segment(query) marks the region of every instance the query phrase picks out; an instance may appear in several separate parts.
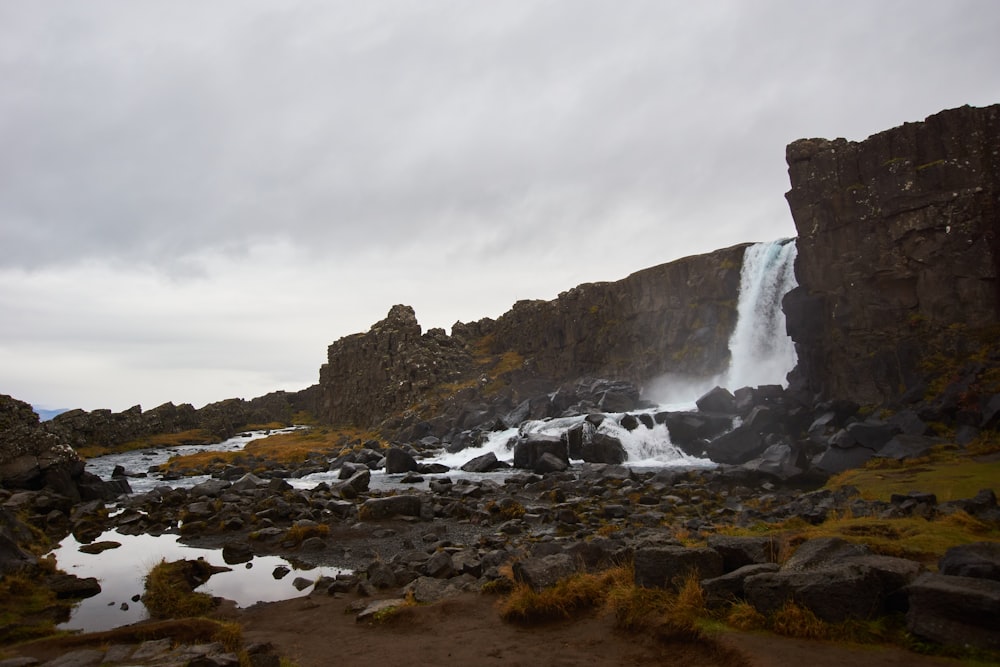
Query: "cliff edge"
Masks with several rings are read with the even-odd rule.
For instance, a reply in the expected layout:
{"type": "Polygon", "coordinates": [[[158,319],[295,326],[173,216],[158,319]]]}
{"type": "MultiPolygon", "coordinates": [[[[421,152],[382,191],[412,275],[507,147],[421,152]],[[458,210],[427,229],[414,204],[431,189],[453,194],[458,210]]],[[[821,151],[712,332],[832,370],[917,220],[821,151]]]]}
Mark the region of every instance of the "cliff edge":
{"type": "Polygon", "coordinates": [[[804,139],[788,145],[786,155],[792,188],[786,195],[798,234],[797,287],[784,300],[789,333],[795,342],[799,361],[794,380],[819,397],[849,397],[860,403],[881,404],[928,391],[928,384],[943,375],[962,375],[967,361],[983,357],[996,347],[1000,309],[998,230],[1000,223],[1000,104],[982,108],[965,107],[939,112],[922,122],[908,123],[860,141],[804,139]]]}

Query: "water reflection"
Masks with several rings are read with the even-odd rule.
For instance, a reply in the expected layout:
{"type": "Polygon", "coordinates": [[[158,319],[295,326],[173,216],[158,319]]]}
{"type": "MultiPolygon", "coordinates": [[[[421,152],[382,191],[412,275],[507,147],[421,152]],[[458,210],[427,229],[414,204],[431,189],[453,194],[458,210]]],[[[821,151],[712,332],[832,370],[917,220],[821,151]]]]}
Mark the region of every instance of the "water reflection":
{"type": "Polygon", "coordinates": [[[148,615],[141,601],[133,601],[134,597],[142,594],[144,575],[162,559],[171,560],[201,558],[215,565],[231,567],[232,571],[217,574],[196,590],[233,600],[242,608],[260,602],[281,600],[306,595],[310,589],[298,590],[291,584],[298,576],[314,581],[321,576],[335,576],[348,570],[332,567],[318,567],[306,570],[302,564],[295,564],[277,556],[258,556],[248,563],[228,565],[223,560],[221,550],[196,548],[179,543],[176,535],[144,535],[128,536],[109,530],[95,541],[117,541],[123,546],[97,554],[86,554],[79,551],[80,543],[70,535],[53,552],[61,569],[80,577],[97,577],[103,589],[99,595],[82,601],[73,611],[71,619],[58,628],[88,631],[106,630],[147,619],[148,615]],[[280,580],[274,578],[273,573],[277,566],[287,567],[292,571],[280,580]]]}

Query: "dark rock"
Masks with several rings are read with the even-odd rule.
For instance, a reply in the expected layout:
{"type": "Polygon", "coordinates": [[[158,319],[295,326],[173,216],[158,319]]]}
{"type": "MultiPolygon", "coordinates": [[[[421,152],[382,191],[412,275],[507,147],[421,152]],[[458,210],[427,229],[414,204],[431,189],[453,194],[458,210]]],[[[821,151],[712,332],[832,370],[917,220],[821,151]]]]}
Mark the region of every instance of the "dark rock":
{"type": "Polygon", "coordinates": [[[588,442],[584,442],[581,448],[581,457],[585,462],[596,463],[619,464],[627,460],[627,454],[624,447],[619,439],[607,434],[598,432],[593,435],[588,442]]]}
{"type": "Polygon", "coordinates": [[[83,544],[77,549],[82,553],[95,555],[111,549],[119,548],[122,546],[120,542],[114,541],[103,541],[87,544],[83,544]]]}
{"type": "Polygon", "coordinates": [[[392,474],[403,473],[417,470],[417,462],[410,454],[396,447],[391,447],[386,453],[385,473],[392,474]]]}
{"type": "Polygon", "coordinates": [[[719,553],[723,560],[723,568],[725,572],[730,572],[748,565],[778,562],[779,546],[772,537],[768,536],[754,537],[756,536],[743,537],[720,535],[710,535],[707,541],[708,547],[719,553]]]}
{"type": "Polygon", "coordinates": [[[872,421],[865,421],[863,422],[857,422],[847,425],[846,430],[855,440],[858,444],[869,449],[878,450],[891,440],[893,436],[897,435],[901,430],[895,425],[872,421]]]}
{"type": "Polygon", "coordinates": [[[778,443],[770,446],[758,457],[743,464],[744,468],[784,481],[792,480],[803,476],[809,468],[809,461],[803,448],[797,444],[778,443]]]}
{"type": "Polygon", "coordinates": [[[715,414],[700,412],[664,412],[655,414],[656,422],[666,424],[672,442],[678,446],[693,442],[697,440],[714,438],[731,429],[733,424],[733,419],[731,415],[715,414]]]}
{"type": "Polygon", "coordinates": [[[569,467],[567,461],[549,452],[545,452],[536,460],[532,468],[533,472],[540,474],[544,474],[554,472],[561,472],[565,470],[569,467]]]}
{"type": "Polygon", "coordinates": [[[850,469],[860,467],[875,455],[874,451],[865,447],[858,446],[847,449],[836,447],[830,447],[812,459],[812,465],[819,470],[831,475],[850,469]]]}
{"type": "Polygon", "coordinates": [[[576,570],[575,562],[568,554],[558,553],[538,558],[529,558],[518,560],[513,563],[512,569],[515,580],[526,584],[536,591],[552,586],[559,580],[573,574],[576,570]]]}
{"type": "Polygon", "coordinates": [[[709,442],[706,449],[707,456],[716,462],[736,465],[745,463],[761,455],[767,447],[766,443],[762,437],[757,433],[745,426],[740,426],[727,433],[722,435],[709,442]]]}
{"type": "Polygon", "coordinates": [[[783,566],[783,571],[806,571],[820,568],[850,558],[871,555],[870,551],[866,546],[853,544],[836,537],[813,538],[801,544],[783,566]]]}
{"type": "Polygon", "coordinates": [[[307,578],[301,577],[297,577],[292,581],[292,585],[296,590],[301,591],[306,589],[313,585],[313,581],[307,578]]]}
{"type": "Polygon", "coordinates": [[[1000,649],[1000,635],[997,631],[997,620],[1000,616],[1000,582],[987,579],[963,577],[926,573],[908,587],[909,607],[906,618],[908,631],[915,635],[950,646],[971,647],[994,651],[1000,649]]]}
{"type": "Polygon", "coordinates": [[[437,551],[428,559],[424,565],[424,570],[427,576],[439,579],[444,579],[449,578],[455,575],[455,566],[451,555],[445,551],[437,551]]]}
{"type": "Polygon", "coordinates": [[[719,608],[744,598],[744,583],[746,579],[757,574],[778,572],[779,566],[775,563],[758,563],[741,566],[721,576],[709,579],[703,579],[700,583],[705,595],[706,603],[709,608],[719,608]]]}
{"type": "Polygon", "coordinates": [[[978,542],[949,548],[939,562],[938,567],[940,574],[962,577],[990,579],[1000,582],[1000,542],[978,542]]]}
{"type": "Polygon", "coordinates": [[[727,389],[717,386],[696,400],[696,404],[699,410],[705,412],[728,414],[736,414],[736,405],[735,398],[731,392],[727,389]]]}
{"type": "Polygon", "coordinates": [[[421,513],[421,499],[418,495],[404,494],[379,498],[370,498],[364,501],[359,510],[360,517],[365,520],[382,520],[398,516],[410,516],[419,517],[421,513]]]}
{"type": "Polygon", "coordinates": [[[252,560],[254,556],[249,544],[241,541],[227,542],[223,547],[222,552],[223,561],[229,564],[236,564],[248,562],[252,560]]]}
{"type": "Polygon", "coordinates": [[[71,574],[54,574],[46,578],[45,585],[54,592],[59,599],[79,599],[92,597],[100,593],[102,589],[97,579],[93,577],[81,578],[71,574]]]}
{"type": "Polygon", "coordinates": [[[933,447],[940,445],[943,441],[938,438],[916,435],[899,434],[890,439],[878,452],[878,456],[900,460],[908,458],[919,458],[929,453],[933,447]]]}
{"type": "Polygon", "coordinates": [[[624,414],[619,421],[619,425],[627,431],[631,432],[637,429],[640,423],[637,416],[629,414],[624,414]]]}
{"type": "Polygon", "coordinates": [[[715,550],[708,548],[691,548],[680,546],[649,546],[636,549],[634,555],[634,580],[637,587],[679,589],[686,577],[693,574],[705,579],[714,578],[723,575],[723,558],[715,550]]]}
{"type": "Polygon", "coordinates": [[[882,611],[885,597],[878,574],[872,569],[857,564],[829,564],[819,568],[795,571],[783,571],[753,575],[744,580],[744,589],[747,600],[759,611],[765,614],[777,611],[788,601],[793,601],[813,612],[819,619],[836,624],[851,619],[862,620],[872,618],[882,611]]]}
{"type": "Polygon", "coordinates": [[[483,473],[492,471],[507,465],[499,461],[493,452],[489,452],[472,459],[460,467],[462,471],[470,472],[483,473]]]}
{"type": "Polygon", "coordinates": [[[545,436],[536,434],[519,441],[514,446],[513,467],[518,468],[534,468],[537,461],[545,453],[551,454],[564,461],[568,464],[569,460],[566,442],[557,436],[545,436]]]}
{"type": "Polygon", "coordinates": [[[395,588],[398,584],[395,569],[387,563],[380,561],[373,561],[368,567],[366,571],[367,579],[368,583],[378,589],[395,588]]]}

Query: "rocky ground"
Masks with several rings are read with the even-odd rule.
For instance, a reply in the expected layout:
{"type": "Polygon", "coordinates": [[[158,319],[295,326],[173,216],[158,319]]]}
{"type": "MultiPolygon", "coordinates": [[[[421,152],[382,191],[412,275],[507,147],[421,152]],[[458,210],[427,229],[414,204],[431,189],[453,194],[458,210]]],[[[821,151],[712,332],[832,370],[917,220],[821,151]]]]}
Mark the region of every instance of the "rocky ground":
{"type": "MultiPolygon", "coordinates": [[[[765,613],[792,597],[829,623],[871,618],[910,607],[912,628],[933,638],[943,620],[935,600],[947,584],[947,593],[994,614],[998,543],[969,548],[940,563],[883,555],[832,536],[799,543],[771,535],[730,535],[735,529],[774,524],[822,525],[827,518],[847,515],[884,520],[961,515],[997,526],[996,495],[986,490],[972,498],[940,502],[930,494],[913,493],[887,502],[865,500],[852,488],[806,490],[767,482],[754,486],[745,469],[635,471],[621,465],[585,464],[557,473],[508,472],[478,480],[435,476],[426,490],[369,490],[370,470],[344,466],[344,480],[307,490],[292,489],[282,477],[261,478],[249,473],[234,481],[214,479],[187,490],[165,488],[121,499],[124,510],[111,517],[101,500],[72,507],[68,526],[84,543],[109,527],[131,534],[179,530],[191,544],[222,547],[225,559],[234,565],[263,554],[280,554],[309,563],[347,566],[355,574],[303,583],[313,588],[310,597],[226,614],[244,625],[248,641],[273,644],[303,665],[323,664],[330,654],[329,615],[354,610],[334,644],[355,665],[372,655],[372,634],[391,636],[450,665],[486,655],[501,664],[520,664],[542,646],[561,646],[550,664],[581,664],[588,655],[599,664],[647,664],[663,656],[664,647],[614,635],[605,619],[594,618],[528,630],[500,623],[491,598],[479,592],[511,576],[539,590],[578,570],[595,570],[622,562],[634,562],[635,584],[662,589],[697,568],[710,606],[744,598],[765,613]],[[370,601],[389,598],[430,605],[456,599],[431,611],[410,611],[413,621],[372,631],[355,622],[370,601]],[[423,633],[436,613],[478,639],[470,645],[451,631],[423,633]]],[[[52,494],[27,491],[7,496],[4,504],[42,522],[57,521],[52,494]]],[[[995,648],[988,620],[968,623],[963,631],[984,648],[995,648]]],[[[744,664],[774,664],[751,639],[734,636],[725,645],[762,654],[744,664]]],[[[691,664],[719,664],[714,656],[715,646],[690,648],[691,664]]]]}

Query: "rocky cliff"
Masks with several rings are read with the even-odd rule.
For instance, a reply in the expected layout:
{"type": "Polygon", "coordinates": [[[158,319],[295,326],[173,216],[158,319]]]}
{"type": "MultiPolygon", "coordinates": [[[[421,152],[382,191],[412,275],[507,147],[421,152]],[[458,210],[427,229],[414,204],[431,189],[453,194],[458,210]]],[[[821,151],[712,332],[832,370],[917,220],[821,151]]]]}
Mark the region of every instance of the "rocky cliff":
{"type": "Polygon", "coordinates": [[[978,375],[968,363],[981,362],[996,348],[1000,302],[998,283],[1000,208],[1000,104],[984,108],[961,107],[871,136],[865,141],[806,139],[789,144],[786,154],[791,184],[787,197],[798,233],[797,288],[784,299],[789,333],[795,341],[799,360],[795,382],[821,397],[849,397],[859,402],[877,404],[924,392],[936,376],[978,375]]]}
{"type": "Polygon", "coordinates": [[[467,401],[481,393],[532,386],[538,392],[549,391],[564,383],[591,376],[640,384],[666,372],[705,376],[724,371],[729,360],[728,340],[735,324],[740,274],[745,244],[702,255],[690,257],[640,271],[620,281],[580,285],[549,301],[520,301],[497,320],[485,319],[470,324],[456,323],[450,336],[439,328],[423,333],[411,307],[398,305],[369,331],[342,338],[328,348],[328,361],[320,370],[320,419],[326,423],[371,426],[439,395],[465,391],[467,401]]]}

